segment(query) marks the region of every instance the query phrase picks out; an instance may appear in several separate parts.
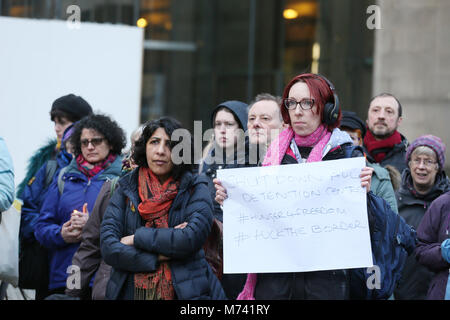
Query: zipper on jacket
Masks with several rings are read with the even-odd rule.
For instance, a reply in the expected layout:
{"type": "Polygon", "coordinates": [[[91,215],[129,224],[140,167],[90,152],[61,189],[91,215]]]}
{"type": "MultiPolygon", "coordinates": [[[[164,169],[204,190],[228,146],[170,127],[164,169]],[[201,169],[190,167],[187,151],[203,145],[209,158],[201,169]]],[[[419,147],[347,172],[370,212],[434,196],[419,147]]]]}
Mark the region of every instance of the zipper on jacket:
{"type": "Polygon", "coordinates": [[[330,150],[331,148],[331,144],[327,144],[325,149],[322,155],[322,159],[325,157],[330,150]]]}
{"type": "Polygon", "coordinates": [[[88,183],[86,185],[84,192],[86,193],[89,186],[90,186],[92,178],[90,179],[88,179],[88,183]]]}
{"type": "Polygon", "coordinates": [[[395,226],[394,233],[395,238],[393,242],[394,244],[392,248],[392,261],[396,260],[395,259],[396,251],[397,246],[402,246],[402,240],[401,235],[398,234],[398,230],[400,222],[400,215],[397,215],[396,220],[395,226]]]}

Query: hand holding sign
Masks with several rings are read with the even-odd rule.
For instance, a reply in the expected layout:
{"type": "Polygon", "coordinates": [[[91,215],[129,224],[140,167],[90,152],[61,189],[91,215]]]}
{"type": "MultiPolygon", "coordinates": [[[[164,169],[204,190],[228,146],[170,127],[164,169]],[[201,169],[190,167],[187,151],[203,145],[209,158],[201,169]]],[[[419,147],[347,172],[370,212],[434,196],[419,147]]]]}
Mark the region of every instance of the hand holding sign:
{"type": "Polygon", "coordinates": [[[361,179],[361,187],[365,188],[366,189],[366,193],[370,191],[371,183],[371,179],[374,169],[370,167],[364,167],[361,171],[360,177],[361,179]]]}

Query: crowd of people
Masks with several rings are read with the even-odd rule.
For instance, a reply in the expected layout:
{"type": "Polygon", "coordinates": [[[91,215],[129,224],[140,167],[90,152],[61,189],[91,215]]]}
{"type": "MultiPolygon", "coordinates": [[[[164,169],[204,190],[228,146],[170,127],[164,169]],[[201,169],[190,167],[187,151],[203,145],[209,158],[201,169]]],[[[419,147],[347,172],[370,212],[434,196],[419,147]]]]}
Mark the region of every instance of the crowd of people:
{"type": "MultiPolygon", "coordinates": [[[[19,287],[36,290],[36,299],[151,300],[196,299],[230,300],[241,299],[271,300],[280,299],[353,299],[355,286],[366,286],[365,282],[357,283],[349,270],[331,270],[310,272],[229,274],[223,272],[222,238],[223,204],[228,197],[227,190],[217,178],[217,169],[298,164],[365,156],[365,165],[360,174],[360,185],[367,193],[367,198],[378,201],[401,218],[414,231],[415,246],[402,266],[402,274],[390,299],[450,299],[450,181],[444,171],[446,147],[441,138],[428,134],[409,142],[398,130],[402,120],[403,109],[399,101],[393,94],[381,93],[370,99],[365,122],[353,112],[342,110],[335,86],[323,75],[304,73],[293,78],[286,86],[281,98],[264,92],[259,94],[249,103],[233,100],[223,102],[212,109],[210,117],[214,135],[203,151],[203,158],[180,162],[173,160],[172,150],[176,143],[171,138],[174,130],[185,129],[177,119],[167,117],[151,120],[139,127],[131,137],[131,149],[125,152],[126,136],[116,119],[93,111],[88,102],[81,97],[71,94],[56,99],[51,107],[50,118],[55,124],[56,139],[51,140],[30,158],[25,178],[15,190],[13,164],[4,141],[0,136],[0,211],[5,211],[16,198],[22,200],[20,235],[19,287]]],[[[368,209],[370,236],[375,239],[375,217],[368,209]]]]}

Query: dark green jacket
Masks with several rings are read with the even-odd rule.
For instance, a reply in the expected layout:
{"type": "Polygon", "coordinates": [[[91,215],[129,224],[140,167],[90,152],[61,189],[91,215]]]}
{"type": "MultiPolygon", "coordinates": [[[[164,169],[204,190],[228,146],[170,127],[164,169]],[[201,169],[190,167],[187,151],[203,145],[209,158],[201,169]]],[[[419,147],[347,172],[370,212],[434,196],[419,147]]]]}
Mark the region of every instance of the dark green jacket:
{"type": "Polygon", "coordinates": [[[374,169],[374,172],[372,176],[371,187],[371,191],[376,195],[382,198],[389,204],[391,208],[394,212],[398,213],[398,209],[397,202],[394,189],[393,188],[388,170],[375,163],[367,163],[368,166],[374,169]]]}

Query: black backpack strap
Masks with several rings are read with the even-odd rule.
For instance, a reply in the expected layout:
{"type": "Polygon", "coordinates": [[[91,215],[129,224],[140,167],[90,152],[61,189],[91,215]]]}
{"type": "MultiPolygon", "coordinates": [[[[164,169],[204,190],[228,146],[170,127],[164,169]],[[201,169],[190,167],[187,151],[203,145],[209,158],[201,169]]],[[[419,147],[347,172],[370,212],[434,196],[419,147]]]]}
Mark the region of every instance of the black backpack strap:
{"type": "Polygon", "coordinates": [[[58,164],[56,160],[48,160],[46,166],[45,176],[45,180],[44,189],[47,189],[49,185],[50,185],[57,170],[58,166],[58,164]]]}

